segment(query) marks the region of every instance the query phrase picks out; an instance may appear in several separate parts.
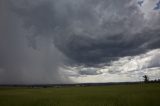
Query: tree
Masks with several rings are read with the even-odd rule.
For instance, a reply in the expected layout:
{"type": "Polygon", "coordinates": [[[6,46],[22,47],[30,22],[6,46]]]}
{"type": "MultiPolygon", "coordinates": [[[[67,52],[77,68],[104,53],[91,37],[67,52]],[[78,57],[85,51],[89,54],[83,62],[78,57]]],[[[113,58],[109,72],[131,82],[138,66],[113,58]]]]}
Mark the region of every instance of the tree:
{"type": "Polygon", "coordinates": [[[144,80],[145,83],[149,82],[149,77],[146,75],[143,76],[144,80]]]}

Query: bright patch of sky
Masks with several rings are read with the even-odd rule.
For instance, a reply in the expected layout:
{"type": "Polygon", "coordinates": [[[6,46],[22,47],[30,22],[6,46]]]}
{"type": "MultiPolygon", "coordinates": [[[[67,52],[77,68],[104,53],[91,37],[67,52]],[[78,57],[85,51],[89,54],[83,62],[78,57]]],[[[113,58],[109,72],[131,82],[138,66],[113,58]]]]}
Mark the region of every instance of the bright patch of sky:
{"type": "Polygon", "coordinates": [[[65,69],[66,73],[73,81],[81,83],[82,82],[115,82],[134,81],[142,81],[143,79],[142,75],[148,75],[152,80],[160,78],[160,66],[159,68],[160,62],[160,49],[156,49],[158,50],[154,50],[141,55],[135,56],[130,56],[122,58],[116,61],[114,61],[109,65],[102,68],[97,68],[89,67],[87,68],[82,66],[78,67],[67,67],[67,69],[65,69]],[[82,74],[83,70],[85,72],[82,74]]]}

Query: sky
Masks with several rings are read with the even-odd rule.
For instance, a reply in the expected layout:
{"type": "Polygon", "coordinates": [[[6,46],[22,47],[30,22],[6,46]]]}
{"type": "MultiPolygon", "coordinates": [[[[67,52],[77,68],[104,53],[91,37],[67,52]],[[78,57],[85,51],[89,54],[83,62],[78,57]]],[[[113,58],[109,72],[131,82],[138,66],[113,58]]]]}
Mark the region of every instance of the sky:
{"type": "Polygon", "coordinates": [[[0,84],[42,84],[87,83],[94,82],[98,83],[105,82],[119,82],[142,81],[144,75],[148,75],[150,79],[156,79],[160,78],[160,11],[159,0],[0,0],[0,84]]]}

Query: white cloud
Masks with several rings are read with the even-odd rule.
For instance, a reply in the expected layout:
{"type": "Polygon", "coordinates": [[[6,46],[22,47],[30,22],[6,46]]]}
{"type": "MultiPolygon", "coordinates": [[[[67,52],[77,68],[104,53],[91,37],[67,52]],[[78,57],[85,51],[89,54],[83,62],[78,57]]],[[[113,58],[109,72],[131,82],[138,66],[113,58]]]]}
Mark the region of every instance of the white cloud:
{"type": "Polygon", "coordinates": [[[80,66],[81,67],[70,67],[69,66],[68,71],[70,74],[68,74],[73,81],[78,82],[116,82],[135,81],[139,81],[143,80],[143,75],[147,75],[152,79],[160,78],[160,49],[155,49],[157,50],[153,50],[144,54],[143,54],[136,56],[130,56],[122,58],[116,61],[114,61],[109,65],[111,66],[105,66],[102,68],[93,68],[88,67],[88,68],[80,66]],[[79,73],[83,70],[83,74],[79,73]],[[84,75],[85,74],[87,75],[84,75]]]}

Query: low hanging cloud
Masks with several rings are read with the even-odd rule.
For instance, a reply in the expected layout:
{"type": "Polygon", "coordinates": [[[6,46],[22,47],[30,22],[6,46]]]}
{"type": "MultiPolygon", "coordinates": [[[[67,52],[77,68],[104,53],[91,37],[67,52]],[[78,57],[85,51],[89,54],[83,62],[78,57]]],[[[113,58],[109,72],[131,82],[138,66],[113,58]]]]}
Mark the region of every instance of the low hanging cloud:
{"type": "MultiPolygon", "coordinates": [[[[25,15],[24,17],[20,17],[20,15],[14,12],[14,8],[11,1],[7,0],[1,0],[0,3],[1,7],[0,11],[1,17],[0,24],[1,22],[0,30],[1,28],[0,35],[0,84],[46,84],[59,83],[63,83],[70,82],[68,78],[62,77],[60,72],[58,71],[60,66],[62,65],[63,61],[65,58],[63,54],[53,45],[53,41],[50,37],[48,33],[43,34],[43,36],[37,36],[41,34],[33,28],[38,28],[42,26],[39,26],[29,26],[25,26],[25,20],[24,22],[25,15]]],[[[43,24],[43,21],[38,23],[43,24]]],[[[36,25],[36,23],[32,23],[34,24],[36,25]]]]}
{"type": "Polygon", "coordinates": [[[129,56],[121,58],[119,60],[111,62],[109,66],[104,66],[103,68],[91,67],[85,68],[87,67],[74,67],[72,68],[70,67],[71,72],[69,74],[70,77],[78,82],[84,81],[85,82],[107,82],[132,81],[142,81],[143,79],[142,75],[148,75],[152,81],[160,77],[160,55],[160,49],[158,49],[136,56],[129,56]]]}
{"type": "MultiPolygon", "coordinates": [[[[89,1],[83,1],[80,3],[75,1],[74,4],[70,3],[72,1],[65,2],[61,4],[65,10],[65,14],[63,14],[63,18],[59,21],[64,23],[64,26],[57,28],[57,35],[55,39],[55,45],[65,54],[72,59],[76,61],[73,62],[77,64],[77,63],[92,66],[96,65],[100,63],[106,63],[119,58],[119,57],[123,57],[132,55],[132,56],[141,54],[151,50],[159,48],[160,34],[160,30],[159,15],[156,15],[155,19],[153,15],[154,20],[148,19],[146,19],[144,15],[146,13],[140,9],[134,1],[132,4],[131,0],[117,1],[113,1],[115,2],[109,0],[105,1],[101,0],[97,2],[89,1]],[[81,6],[74,6],[79,5],[81,6]]],[[[59,6],[57,10],[61,8],[59,6]]],[[[154,13],[157,14],[159,13],[154,13]]]]}
{"type": "MultiPolygon", "coordinates": [[[[83,67],[77,71],[80,75],[93,74],[91,75],[102,74],[101,72],[94,70],[95,68],[109,67],[114,67],[113,63],[130,56],[132,57],[141,55],[160,48],[160,19],[159,10],[154,10],[157,0],[153,0],[144,2],[143,6],[139,6],[135,0],[121,0],[123,1],[115,0],[65,0],[35,0],[37,1],[29,0],[0,0],[0,12],[1,16],[0,21],[0,78],[0,83],[61,83],[70,82],[65,73],[65,69],[62,67],[83,67]],[[93,70],[86,69],[92,67],[93,70]]],[[[152,67],[159,67],[159,60],[154,59],[146,65],[152,67]]],[[[112,70],[110,73],[118,74],[119,70],[112,70]]]]}

